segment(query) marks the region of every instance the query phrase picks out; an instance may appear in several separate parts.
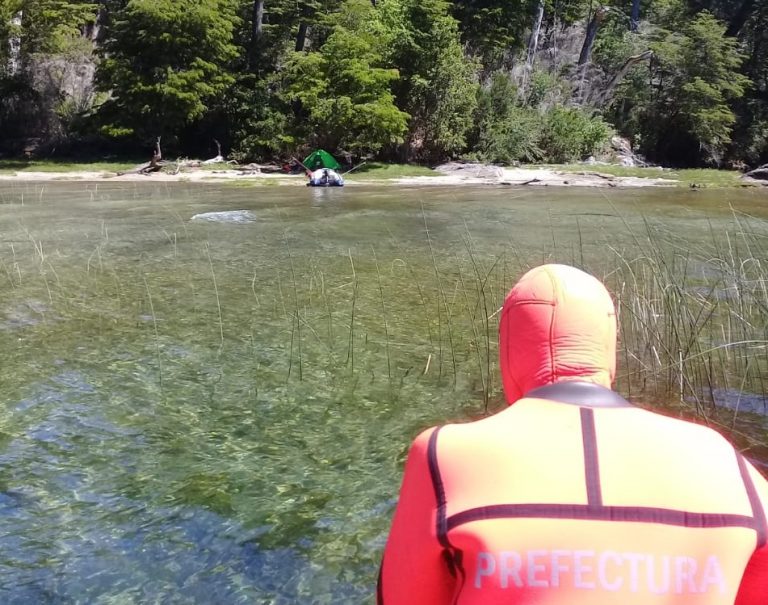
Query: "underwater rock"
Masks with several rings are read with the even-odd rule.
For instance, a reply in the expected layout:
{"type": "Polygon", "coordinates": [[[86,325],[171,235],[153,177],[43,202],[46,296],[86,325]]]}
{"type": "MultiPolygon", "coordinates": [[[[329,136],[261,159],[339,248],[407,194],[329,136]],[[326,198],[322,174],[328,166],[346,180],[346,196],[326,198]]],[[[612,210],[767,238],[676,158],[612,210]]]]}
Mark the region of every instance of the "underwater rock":
{"type": "Polygon", "coordinates": [[[236,210],[232,211],[224,211],[200,213],[192,216],[191,220],[207,221],[212,222],[237,223],[240,224],[253,222],[256,220],[256,216],[250,211],[246,210],[236,210]]]}

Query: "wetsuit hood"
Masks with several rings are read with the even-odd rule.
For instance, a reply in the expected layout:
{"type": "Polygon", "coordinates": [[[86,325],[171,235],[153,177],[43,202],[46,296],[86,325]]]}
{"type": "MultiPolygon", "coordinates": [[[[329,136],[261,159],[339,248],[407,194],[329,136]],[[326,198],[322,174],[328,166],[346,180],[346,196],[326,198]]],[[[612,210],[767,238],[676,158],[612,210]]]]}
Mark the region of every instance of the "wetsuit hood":
{"type": "Polygon", "coordinates": [[[587,273],[566,265],[549,264],[537,267],[526,273],[508,293],[502,310],[499,339],[501,373],[507,402],[512,404],[532,389],[564,380],[574,380],[598,384],[610,388],[615,375],[617,329],[615,309],[609,293],[601,282],[587,273]]]}

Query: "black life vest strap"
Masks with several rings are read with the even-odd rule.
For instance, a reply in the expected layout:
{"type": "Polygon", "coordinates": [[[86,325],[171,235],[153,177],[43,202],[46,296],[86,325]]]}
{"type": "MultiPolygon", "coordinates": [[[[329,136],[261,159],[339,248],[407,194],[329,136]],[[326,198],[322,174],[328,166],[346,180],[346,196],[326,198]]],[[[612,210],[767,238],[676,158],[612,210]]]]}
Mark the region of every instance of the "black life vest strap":
{"type": "Polygon", "coordinates": [[[580,381],[562,381],[533,389],[525,394],[524,398],[536,398],[589,407],[632,407],[631,403],[612,390],[597,384],[580,381]]]}

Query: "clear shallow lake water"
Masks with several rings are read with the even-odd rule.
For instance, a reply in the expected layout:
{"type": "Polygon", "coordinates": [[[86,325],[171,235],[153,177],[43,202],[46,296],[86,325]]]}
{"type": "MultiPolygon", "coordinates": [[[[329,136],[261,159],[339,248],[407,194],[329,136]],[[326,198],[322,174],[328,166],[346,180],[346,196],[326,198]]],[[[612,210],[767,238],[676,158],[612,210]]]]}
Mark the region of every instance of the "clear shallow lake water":
{"type": "MultiPolygon", "coordinates": [[[[477,417],[502,405],[496,365],[497,312],[506,291],[526,268],[544,262],[563,262],[585,267],[608,281],[618,298],[646,254],[681,268],[680,281],[719,299],[731,296],[723,263],[747,274],[768,261],[761,244],[768,235],[768,194],[760,191],[616,190],[351,187],[329,190],[288,187],[238,188],[201,184],[103,183],[4,184],[0,184],[0,581],[1,603],[372,603],[378,563],[394,505],[407,446],[416,433],[434,423],[477,417]]],[[[766,436],[764,391],[757,388],[764,373],[765,346],[755,341],[749,381],[735,374],[710,390],[730,417],[743,410],[729,428],[759,444],[766,436]]],[[[625,353],[631,339],[625,335],[618,389],[636,398],[656,396],[649,383],[677,381],[658,351],[625,353]]],[[[711,312],[726,341],[733,323],[711,312]]],[[[694,387],[681,384],[681,400],[690,405],[694,387]]],[[[750,450],[757,461],[768,461],[759,445],[750,450]]],[[[707,330],[714,347],[722,343],[714,327],[707,330]]],[[[764,339],[764,325],[751,324],[764,339]]]]}

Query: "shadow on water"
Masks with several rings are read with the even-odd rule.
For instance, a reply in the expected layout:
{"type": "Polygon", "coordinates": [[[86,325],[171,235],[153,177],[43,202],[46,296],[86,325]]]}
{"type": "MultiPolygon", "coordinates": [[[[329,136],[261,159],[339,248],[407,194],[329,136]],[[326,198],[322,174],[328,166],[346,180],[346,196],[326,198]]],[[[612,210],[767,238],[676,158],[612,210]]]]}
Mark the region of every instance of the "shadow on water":
{"type": "Polygon", "coordinates": [[[172,602],[177,603],[373,603],[378,562],[395,501],[406,449],[417,432],[434,423],[480,417],[502,406],[495,344],[499,309],[508,288],[527,267],[543,262],[564,262],[584,267],[607,281],[623,314],[619,389],[636,401],[664,401],[672,414],[681,407],[743,437],[743,447],[754,459],[767,461],[764,399],[744,393],[760,393],[768,361],[762,340],[762,278],[751,259],[764,260],[764,201],[745,191],[732,198],[655,190],[618,192],[609,199],[589,191],[494,188],[232,188],[202,185],[45,183],[0,185],[0,350],[6,351],[0,369],[0,597],[2,603],[172,602]]]}

